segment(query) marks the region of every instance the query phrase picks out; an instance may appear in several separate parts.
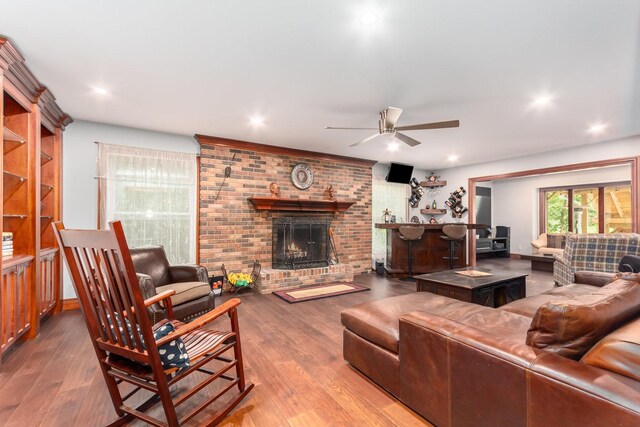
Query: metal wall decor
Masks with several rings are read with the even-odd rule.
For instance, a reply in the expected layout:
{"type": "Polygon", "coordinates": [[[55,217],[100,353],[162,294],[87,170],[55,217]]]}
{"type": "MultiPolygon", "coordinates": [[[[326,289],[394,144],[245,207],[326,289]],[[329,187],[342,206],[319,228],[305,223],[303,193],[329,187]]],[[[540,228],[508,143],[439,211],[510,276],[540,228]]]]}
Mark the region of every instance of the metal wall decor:
{"type": "Polygon", "coordinates": [[[294,166],[292,170],[291,175],[292,182],[295,187],[299,189],[304,190],[308,189],[313,183],[313,173],[311,169],[307,164],[303,163],[299,163],[294,166]]]}
{"type": "Polygon", "coordinates": [[[461,186],[456,190],[450,193],[450,196],[446,202],[445,200],[445,205],[451,210],[451,214],[453,218],[462,218],[463,214],[467,212],[467,208],[463,206],[462,201],[462,197],[466,194],[466,190],[461,186]]]}
{"type": "Polygon", "coordinates": [[[424,191],[415,177],[413,177],[410,182],[411,189],[411,195],[408,200],[409,203],[412,208],[417,208],[422,197],[424,193],[424,191]]]}

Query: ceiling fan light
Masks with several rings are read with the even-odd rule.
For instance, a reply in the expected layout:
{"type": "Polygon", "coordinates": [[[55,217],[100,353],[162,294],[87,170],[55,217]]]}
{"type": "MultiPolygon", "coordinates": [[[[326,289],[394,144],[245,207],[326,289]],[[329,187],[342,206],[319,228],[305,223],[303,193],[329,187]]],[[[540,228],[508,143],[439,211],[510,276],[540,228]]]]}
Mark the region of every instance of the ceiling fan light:
{"type": "Polygon", "coordinates": [[[378,21],[378,16],[375,12],[371,11],[366,11],[360,15],[359,20],[360,24],[364,26],[370,26],[375,25],[378,21]]]}

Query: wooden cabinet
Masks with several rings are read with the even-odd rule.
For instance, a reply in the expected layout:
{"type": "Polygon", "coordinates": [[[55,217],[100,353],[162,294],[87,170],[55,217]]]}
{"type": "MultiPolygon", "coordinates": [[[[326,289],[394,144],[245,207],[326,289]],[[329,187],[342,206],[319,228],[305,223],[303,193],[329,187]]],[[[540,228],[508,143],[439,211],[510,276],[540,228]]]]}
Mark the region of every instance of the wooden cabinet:
{"type": "Polygon", "coordinates": [[[40,252],[40,277],[37,295],[38,314],[41,318],[48,314],[57,307],[60,302],[59,281],[60,276],[58,248],[50,248],[40,252]]]}
{"type": "MultiPolygon", "coordinates": [[[[449,269],[449,263],[448,259],[449,253],[449,242],[441,238],[444,224],[386,223],[377,223],[374,227],[387,230],[386,251],[386,261],[385,268],[387,273],[395,277],[403,277],[408,275],[409,246],[407,241],[400,238],[399,230],[401,226],[423,227],[424,232],[419,240],[413,242],[411,249],[413,274],[421,274],[435,272],[449,269]]],[[[454,263],[455,268],[460,268],[466,266],[466,236],[464,241],[457,243],[454,247],[454,255],[458,258],[454,263]]],[[[486,228],[485,224],[466,224],[469,230],[486,228]]]]}
{"type": "Polygon", "coordinates": [[[1,268],[3,281],[0,285],[0,330],[2,334],[2,356],[22,335],[32,339],[38,334],[41,317],[61,309],[61,272],[59,254],[50,223],[61,219],[61,156],[62,130],[72,121],[57,105],[51,92],[34,77],[25,65],[24,60],[8,40],[0,37],[0,134],[2,138],[3,148],[0,164],[2,171],[2,203],[0,207],[2,217],[1,230],[4,237],[7,233],[12,239],[12,254],[3,253],[1,268]]]}
{"type": "Polygon", "coordinates": [[[10,262],[3,262],[2,279],[2,283],[0,289],[0,305],[2,310],[0,319],[1,347],[2,352],[9,348],[17,340],[31,328],[30,317],[31,304],[29,288],[32,277],[32,257],[28,256],[17,256],[10,262]]]}

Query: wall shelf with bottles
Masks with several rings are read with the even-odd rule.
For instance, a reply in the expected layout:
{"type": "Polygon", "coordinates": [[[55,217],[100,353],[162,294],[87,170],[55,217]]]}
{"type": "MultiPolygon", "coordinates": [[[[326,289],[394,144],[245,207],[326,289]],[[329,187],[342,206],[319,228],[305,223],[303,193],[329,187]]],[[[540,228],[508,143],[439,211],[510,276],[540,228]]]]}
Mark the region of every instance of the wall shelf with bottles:
{"type": "Polygon", "coordinates": [[[443,215],[447,213],[447,210],[445,209],[434,209],[428,208],[430,209],[422,209],[419,211],[423,214],[428,215],[443,215]]]}
{"type": "Polygon", "coordinates": [[[426,188],[430,188],[443,187],[447,185],[447,181],[421,181],[419,185],[426,188]]]}

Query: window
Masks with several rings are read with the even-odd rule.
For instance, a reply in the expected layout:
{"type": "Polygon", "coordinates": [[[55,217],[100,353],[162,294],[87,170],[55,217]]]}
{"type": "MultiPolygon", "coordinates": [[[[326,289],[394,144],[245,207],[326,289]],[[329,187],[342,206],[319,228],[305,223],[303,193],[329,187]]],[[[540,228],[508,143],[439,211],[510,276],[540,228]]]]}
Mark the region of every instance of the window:
{"type": "Polygon", "coordinates": [[[373,246],[373,255],[375,260],[384,259],[386,256],[386,230],[375,228],[375,223],[379,223],[384,222],[383,217],[383,211],[388,208],[392,215],[396,215],[396,222],[401,222],[408,221],[408,199],[410,191],[410,186],[406,184],[402,184],[386,182],[383,177],[374,177],[372,183],[372,224],[373,246]]]}
{"type": "Polygon", "coordinates": [[[631,208],[631,189],[630,185],[621,185],[619,186],[609,186],[604,188],[604,232],[609,233],[622,232],[629,233],[632,231],[631,208]]]}
{"type": "Polygon", "coordinates": [[[171,263],[191,263],[195,261],[196,238],[197,168],[196,155],[106,144],[99,144],[98,164],[99,170],[100,228],[105,229],[110,221],[121,220],[129,246],[136,247],[151,244],[163,245],[171,263]]]}
{"type": "Polygon", "coordinates": [[[599,233],[631,232],[631,188],[628,182],[620,183],[584,185],[579,186],[547,188],[540,189],[541,197],[540,213],[542,232],[551,233],[564,233],[571,231],[578,234],[599,233]]]}
{"type": "Polygon", "coordinates": [[[549,191],[545,193],[546,207],[546,233],[565,233],[569,231],[569,226],[568,211],[569,213],[568,193],[566,190],[560,190],[556,191],[549,191]]]}
{"type": "Polygon", "coordinates": [[[583,188],[573,190],[573,232],[579,234],[598,233],[599,231],[598,199],[599,189],[597,188],[583,188]]]}

